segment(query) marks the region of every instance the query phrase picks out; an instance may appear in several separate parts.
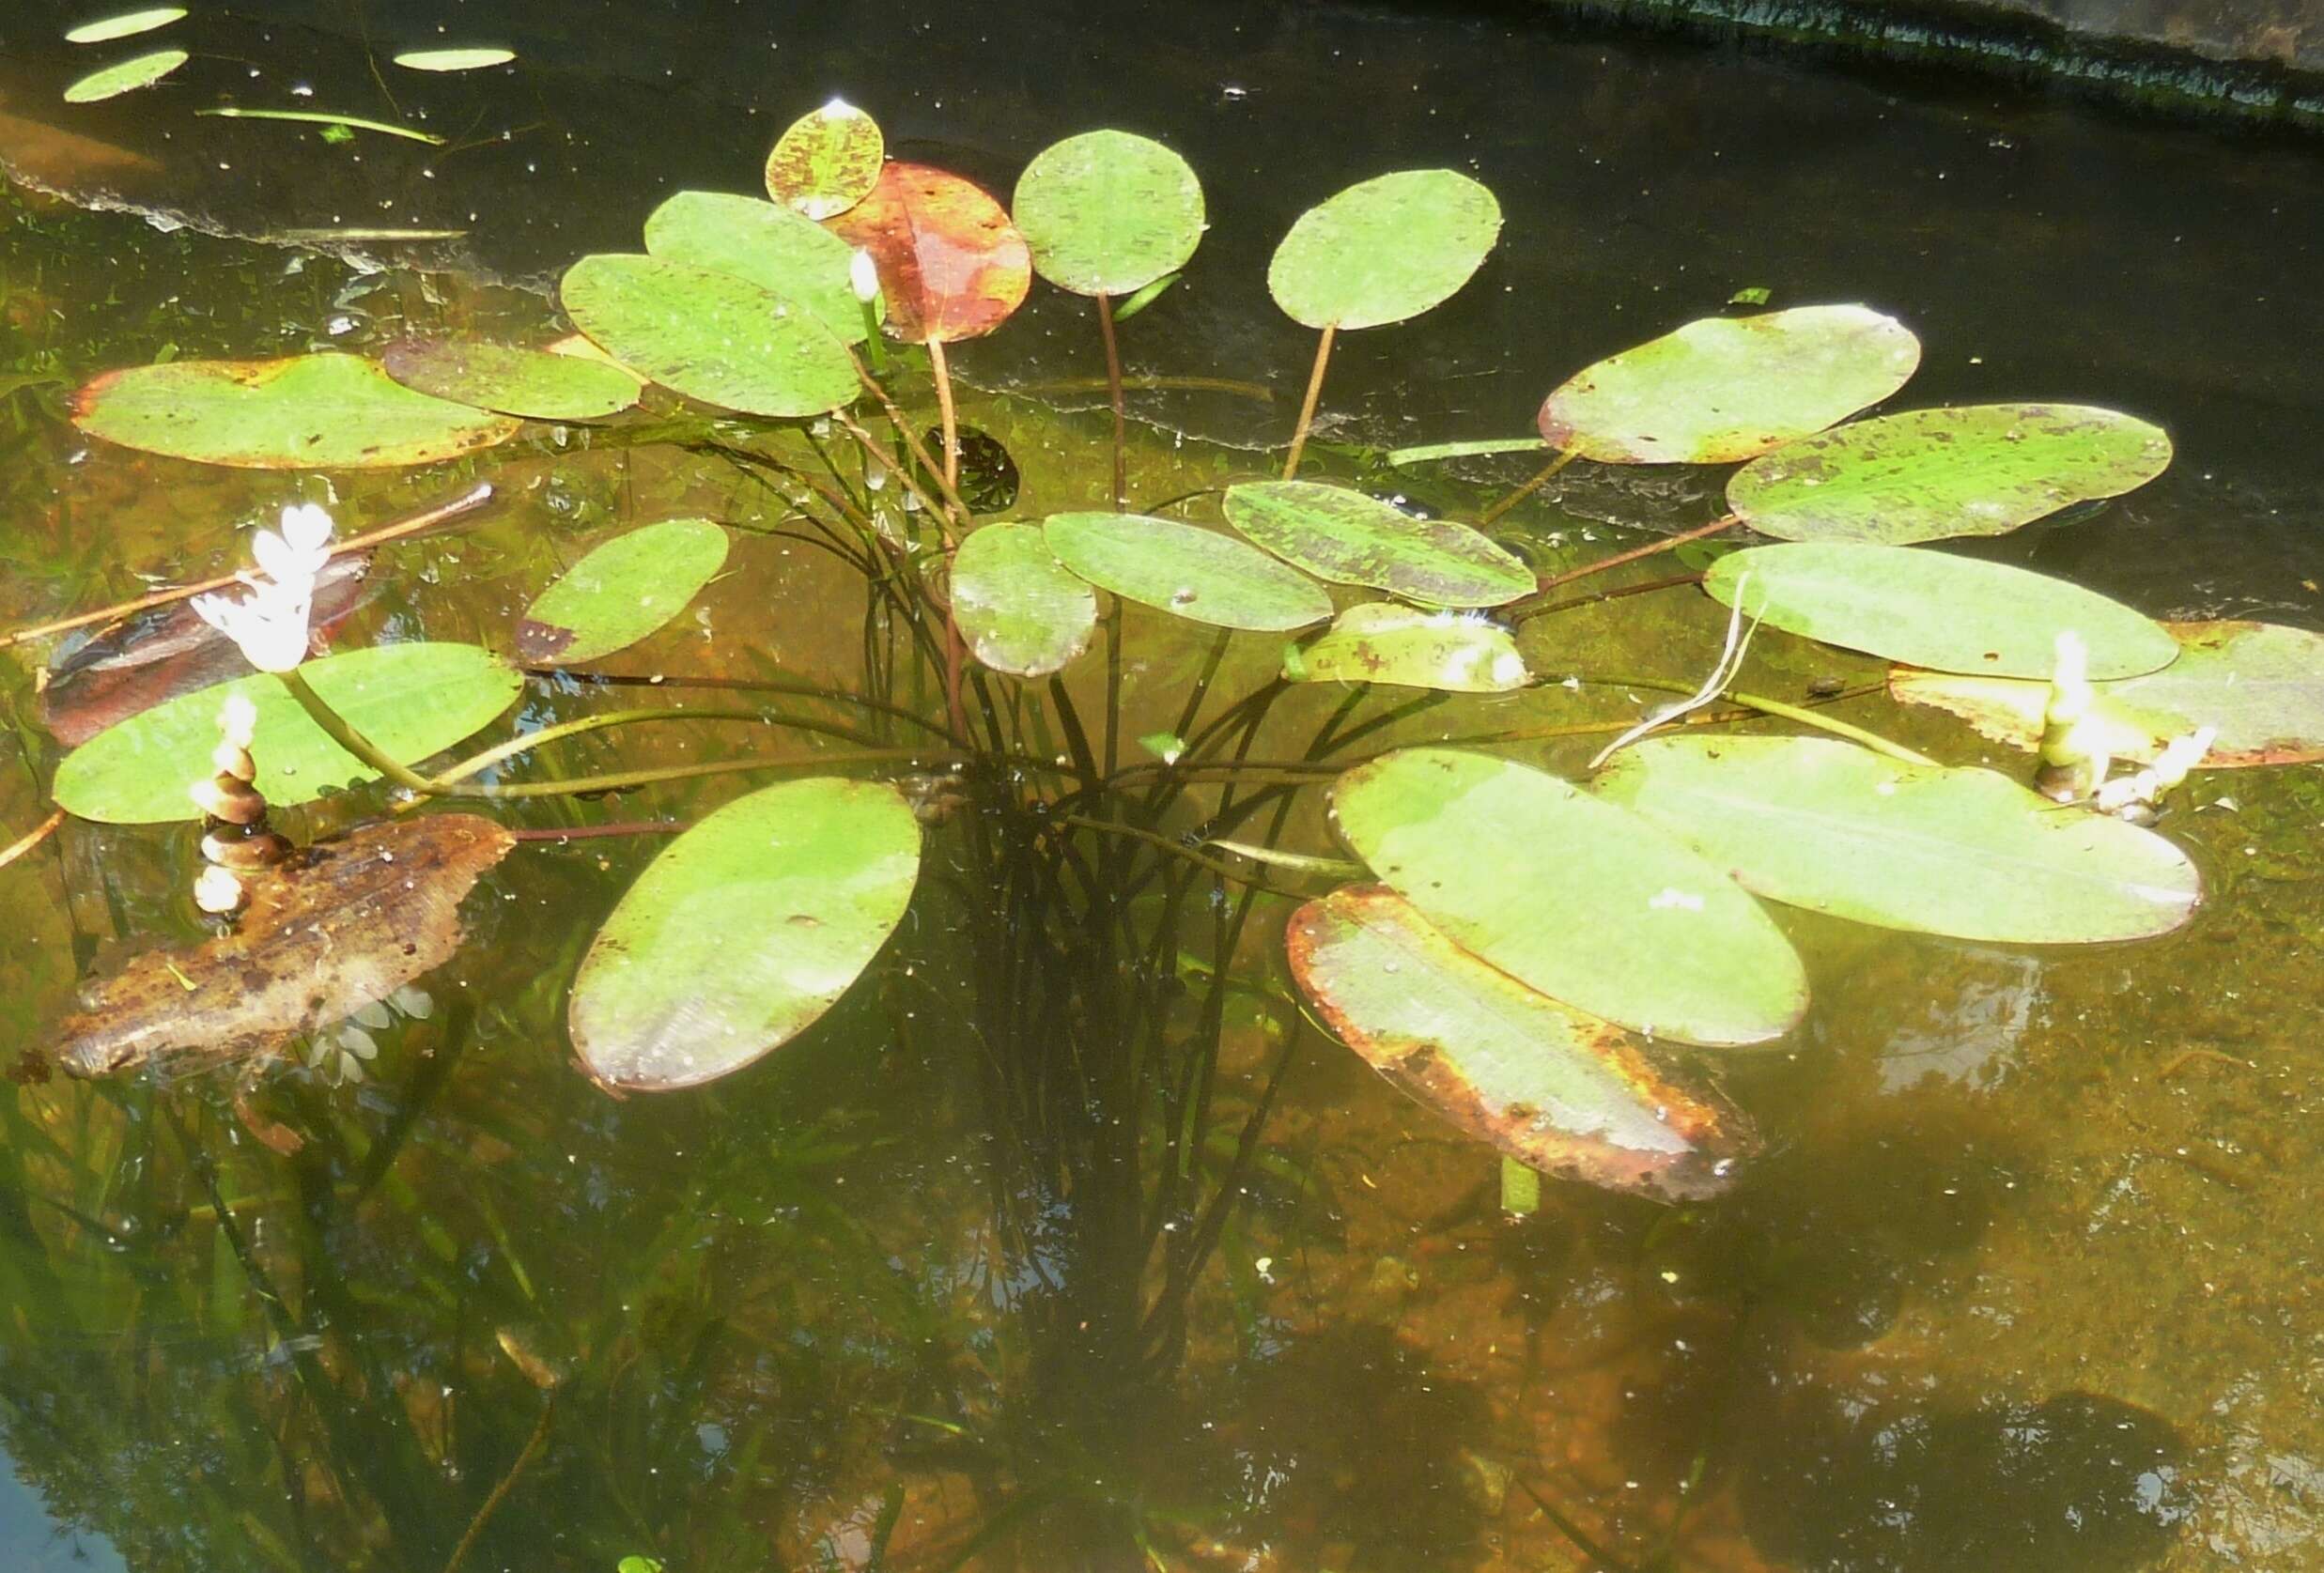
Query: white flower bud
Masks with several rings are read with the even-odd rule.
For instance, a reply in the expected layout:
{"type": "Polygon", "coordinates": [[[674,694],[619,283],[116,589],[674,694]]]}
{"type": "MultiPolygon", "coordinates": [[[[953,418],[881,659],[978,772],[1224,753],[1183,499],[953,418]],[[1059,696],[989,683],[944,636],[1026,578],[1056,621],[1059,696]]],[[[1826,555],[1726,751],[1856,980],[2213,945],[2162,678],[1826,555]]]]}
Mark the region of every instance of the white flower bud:
{"type": "Polygon", "coordinates": [[[240,910],[246,901],[246,892],[240,880],[231,871],[222,867],[211,865],[204,868],[194,887],[194,901],[201,911],[215,916],[225,916],[240,910]]]}
{"type": "Polygon", "coordinates": [[[850,280],[853,290],[859,301],[867,306],[875,301],[880,296],[880,285],[875,262],[868,250],[860,248],[853,253],[850,265],[850,280]]]}

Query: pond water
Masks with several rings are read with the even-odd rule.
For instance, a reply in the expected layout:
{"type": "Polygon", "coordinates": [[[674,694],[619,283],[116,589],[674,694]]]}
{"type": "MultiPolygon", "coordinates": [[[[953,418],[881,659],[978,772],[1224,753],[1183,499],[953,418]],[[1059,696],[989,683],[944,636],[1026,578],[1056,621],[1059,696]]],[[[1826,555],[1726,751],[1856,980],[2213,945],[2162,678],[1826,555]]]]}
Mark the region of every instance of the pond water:
{"type": "MultiPolygon", "coordinates": [[[[2045,397],[2115,407],[2169,428],[2176,463],[2129,497],[1950,549],[2075,579],[2158,617],[2324,626],[2316,411],[2324,408],[2324,163],[2313,144],[2233,140],[1939,81],[1836,73],[1464,15],[1232,6],[764,8],[709,3],[240,4],[160,34],[196,57],[159,88],[68,110],[59,91],[95,62],[45,5],[1,19],[0,626],[14,628],[244,565],[248,525],[310,501],[365,529],[492,481],[500,498],[475,525],[384,547],[335,648],[431,639],[503,648],[541,587],[622,527],[695,514],[733,527],[724,571],[653,640],[590,665],[627,683],[529,675],[514,717],[530,731],[619,705],[749,708],[787,730],[712,720],[578,735],[497,774],[532,782],[821,750],[841,773],[909,779],[926,828],[914,904],[860,984],[780,1053],[709,1087],[611,1097],[575,1066],[566,998],[590,939],[662,843],[648,834],[521,842],[465,902],[469,939],[357,1078],[178,1063],[89,1083],[36,1072],[78,982],[154,941],[194,942],[193,827],[72,823],[0,872],[0,1057],[28,1066],[0,1105],[0,1430],[17,1486],[0,1496],[8,1566],[596,1569],[925,1568],[2090,1570],[2324,1567],[2324,785],[2314,765],[2197,773],[2159,828],[2200,867],[2206,901],[2187,927],[2134,945],[2006,947],[1919,936],[1771,906],[1805,962],[1813,1003],[1788,1035],[1718,1062],[1764,1148],[1718,1198],[1673,1205],[1551,1179],[1530,1214],[1504,1213],[1496,1155],[1393,1088],[1304,1018],[1283,958],[1288,901],[1158,848],[1245,803],[1236,836],[1338,857],[1309,754],[1492,736],[1495,751],[1576,779],[1611,733],[1712,670],[1727,612],[1682,585],[1525,623],[1534,688],[1417,705],[1411,689],[1290,688],[1240,740],[1274,775],[1092,794],[1077,810],[1148,837],[1043,831],[1074,750],[1060,706],[1105,714],[1104,661],[996,692],[1024,770],[947,772],[944,681],[772,485],[709,454],[548,427],[449,464],[322,475],[208,467],[91,440],[67,419],[71,388],[158,360],[377,350],[415,331],[539,342],[562,328],[542,285],[583,252],[634,249],[644,215],[682,187],[752,193],[776,133],[836,91],[878,116],[891,149],[1007,190],[1036,150],[1100,124],[1162,137],[1202,175],[1212,226],[1184,282],[1121,331],[1131,374],[1213,381],[1131,391],[1127,494],[1150,506],[1271,471],[1289,436],[1314,342],[1267,301],[1267,254],[1301,209],[1380,169],[1447,164],[1486,182],[1507,221],[1484,270],[1438,312],[1341,340],[1306,473],[1474,518],[1532,459],[1388,470],[1393,444],[1527,434],[1543,393],[1575,369],[1764,286],[1778,305],[1861,300],[1909,323],[1926,349],[1903,405],[2045,397]],[[229,99],[382,117],[442,131],[446,147],[192,113],[229,99]],[[445,41],[507,44],[514,69],[431,79],[390,68],[394,49],[445,41]]],[[[1108,506],[1112,430],[1088,305],[1039,284],[1017,320],[954,351],[963,419],[1013,456],[1016,519],[1108,506]]],[[[1575,466],[1495,528],[1549,573],[1717,517],[1725,469],[1575,466]]],[[[1135,606],[1124,616],[1120,765],[1274,674],[1281,635],[1211,636],[1135,606]]],[[[1878,659],[1764,633],[1740,686],[1796,702],[1836,682],[1838,717],[1951,763],[2029,764],[1942,714],[1886,700],[1878,659]]],[[[718,773],[603,795],[502,802],[492,816],[527,832],[699,818],[763,780],[718,773]]],[[[61,745],[43,729],[39,641],[9,649],[0,841],[40,824],[61,745]]],[[[303,841],[380,815],[376,787],[277,815],[303,841]]],[[[917,419],[937,419],[916,362],[897,381],[917,419]]],[[[1652,558],[1602,582],[1640,584],[1679,571],[1652,558]]]]}

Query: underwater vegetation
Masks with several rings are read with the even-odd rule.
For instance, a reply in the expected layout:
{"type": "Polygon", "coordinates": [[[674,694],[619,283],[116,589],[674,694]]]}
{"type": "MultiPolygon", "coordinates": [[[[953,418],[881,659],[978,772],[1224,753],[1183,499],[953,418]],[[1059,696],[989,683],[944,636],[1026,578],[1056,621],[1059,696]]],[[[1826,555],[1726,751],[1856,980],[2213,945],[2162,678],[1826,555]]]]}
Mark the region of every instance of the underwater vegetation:
{"type": "MultiPolygon", "coordinates": [[[[1304,214],[1276,250],[1267,286],[1317,347],[1278,470],[1174,498],[1131,496],[1119,336],[1174,285],[1211,223],[1195,171],[1160,143],[1114,130],[1066,138],[1034,159],[1007,202],[938,167],[890,159],[871,117],[834,102],[783,132],[756,194],[685,191],[653,212],[638,252],[576,258],[556,295],[569,334],[523,343],[412,337],[381,351],[130,365],[81,386],[70,417],[101,445],[221,466],[323,472],[479,465],[522,440],[588,451],[680,449],[751,478],[781,522],[673,514],[599,540],[487,643],[428,636],[425,609],[390,641],[333,647],[354,580],[392,574],[395,541],[464,527],[492,501],[489,480],[411,517],[349,537],[311,506],[254,535],[251,572],[71,619],[102,630],[57,661],[43,704],[66,749],[47,777],[54,818],[8,856],[72,825],[178,825],[202,850],[201,935],[95,976],[44,1053],[75,1075],[231,1058],[253,1079],[293,1054],[353,1075],[466,938],[462,906],[487,870],[545,836],[495,820],[545,798],[596,806],[668,780],[770,777],[693,822],[583,821],[560,833],[667,837],[556,986],[574,1061],[609,1096],[683,1099],[797,1041],[881,967],[965,994],[963,1048],[1020,1140],[1033,1192],[1071,1199],[1072,1250],[1123,1269],[1058,1286],[1048,1318],[1059,1368],[1126,1359],[1158,1385],[1185,1352],[1187,1300],[1260,1179],[1259,1139],[1289,1065],[1320,1027],[1469,1139],[1527,1170],[1670,1203],[1726,1194],[1769,1144],[1719,1088],[1721,1060],[1784,1039],[1807,1009],[1808,968],[1774,910],[1996,945],[2123,945],[2181,928],[2206,894],[2166,816],[2189,772],[2324,759],[2324,650],[2312,633],[2258,624],[2168,624],[2059,579],[1931,548],[2135,489],[2170,463],[2166,434],[2130,414],[2068,403],[2005,403],[1859,416],[1906,389],[1921,350],[1906,324],[1849,302],[1745,311],[1688,323],[1567,376],[1544,395],[1535,434],[1386,455],[1400,470],[1488,450],[1540,454],[1535,480],[1470,517],[1427,517],[1306,462],[1340,334],[1409,322],[1458,292],[1504,237],[1493,194],[1453,170],[1400,171],[1347,188],[1304,214]],[[1366,749],[1387,724],[1356,710],[1386,692],[1402,720],[1452,695],[1556,686],[1534,655],[1569,583],[1681,545],[1722,548],[1666,589],[1716,605],[1726,636],[1712,667],[1602,680],[1668,698],[1618,725],[1577,779],[1544,770],[1514,730],[1366,749]],[[547,726],[507,723],[523,691],[666,634],[731,563],[778,533],[861,580],[861,682],[774,679],[702,707],[598,705],[547,726]],[[1114,409],[1110,506],[1017,516],[958,420],[947,347],[1003,330],[1036,281],[1090,301],[1114,409]],[[1511,510],[1573,464],[1731,466],[1725,515],[1619,557],[1543,573],[1511,510]],[[1822,643],[1888,661],[1894,699],[1952,710],[2022,756],[2018,771],[1944,763],[1799,702],[1735,686],[1755,640],[1822,643]],[[573,739],[684,723],[795,746],[585,776],[526,775],[525,762],[573,739]],[[1171,725],[1140,732],[1122,697],[1150,612],[1202,640],[1171,725]],[[1223,1026],[1256,995],[1272,1058],[1221,1126],[1223,1026]],[[1340,702],[1302,748],[1253,757],[1278,705],[1314,691],[1340,702]],[[296,811],[324,801],[368,823],[299,847],[296,811]],[[1300,813],[1326,815],[1336,850],[1286,844],[1300,813]],[[974,958],[954,983],[945,941],[974,958]]],[[[305,1138],[243,1105],[250,1131],[289,1158],[305,1138]]],[[[1151,1504],[1077,1485],[1143,1537],[1151,1504]]],[[[1944,1421],[1991,1451],[2010,1417],[1944,1421]]],[[[729,618],[718,640],[778,642],[729,618]]]]}

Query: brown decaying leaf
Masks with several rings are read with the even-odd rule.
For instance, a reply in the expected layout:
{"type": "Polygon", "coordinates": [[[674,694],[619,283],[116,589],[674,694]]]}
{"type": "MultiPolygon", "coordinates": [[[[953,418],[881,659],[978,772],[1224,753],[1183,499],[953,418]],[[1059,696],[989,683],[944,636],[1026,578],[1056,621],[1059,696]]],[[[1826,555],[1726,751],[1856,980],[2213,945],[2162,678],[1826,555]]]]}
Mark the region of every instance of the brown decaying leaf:
{"type": "Polygon", "coordinates": [[[1593,1057],[1686,1144],[1681,1151],[1650,1151],[1550,1127],[1524,1103],[1501,1103],[1485,1095],[1460,1068],[1464,1045],[1438,1038],[1378,1031],[1340,1008],[1325,979],[1330,967],[1324,955],[1350,921],[1382,926],[1427,951],[1463,955],[1464,964],[1515,992],[1526,992],[1422,927],[1408,903],[1383,886],[1347,887],[1294,911],[1286,928],[1289,962],[1305,997],[1333,1034],[1389,1082],[1462,1131],[1539,1171],[1600,1186],[1674,1200],[1708,1198],[1730,1188],[1738,1162],[1758,1153],[1760,1143],[1749,1118],[1706,1083],[1681,1086],[1641,1053],[1634,1037],[1608,1022],[1574,1038],[1569,1050],[1593,1057]]]}
{"type": "MultiPolygon", "coordinates": [[[[66,747],[77,747],[109,727],[180,695],[241,677],[251,670],[233,642],[206,623],[182,601],[136,613],[106,627],[53,660],[44,671],[38,702],[39,722],[66,747]]],[[[366,579],[371,555],[365,551],[333,558],[318,575],[312,624],[313,645],[318,652],[326,647],[331,632],[370,596],[366,579]]]]}
{"type": "Polygon", "coordinates": [[[472,888],[516,843],[507,830],[480,815],[448,813],[371,826],[303,851],[271,871],[250,878],[251,902],[235,931],[185,949],[145,952],[83,990],[81,1007],[55,1027],[54,1056],[70,1072],[88,1077],[135,1066],[160,1056],[193,1052],[209,1060],[265,1051],[344,1019],[436,967],[456,953],[464,935],[457,906],[472,888]]]}
{"type": "Polygon", "coordinates": [[[827,227],[875,258],[888,307],[887,332],[907,343],[952,342],[990,333],[1022,304],[1030,289],[1031,271],[1029,246],[996,199],[965,178],[930,166],[895,161],[886,164],[871,193],[847,212],[826,221],[827,227]]]}

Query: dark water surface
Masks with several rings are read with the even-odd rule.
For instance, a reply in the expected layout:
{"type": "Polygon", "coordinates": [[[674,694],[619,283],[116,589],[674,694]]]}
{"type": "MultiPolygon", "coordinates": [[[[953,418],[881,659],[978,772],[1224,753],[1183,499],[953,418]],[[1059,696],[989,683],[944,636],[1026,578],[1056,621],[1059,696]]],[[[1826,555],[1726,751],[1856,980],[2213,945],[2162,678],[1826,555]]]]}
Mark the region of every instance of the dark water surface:
{"type": "MultiPolygon", "coordinates": [[[[625,1554],[711,1568],[1764,1569],[1953,1573],[2324,1567],[2324,781],[2308,766],[2201,777],[2165,829],[2203,865],[2209,900],[2191,928],[2146,946],[2037,951],[1940,943],[1783,912],[1817,992],[1802,1028],[1727,1072],[1770,1148],[1729,1198],[1676,1210],[1554,1182],[1529,1220],[1499,1215],[1495,1162],[1301,1024],[1283,995],[1279,903],[1188,883],[1174,951],[1153,958],[1161,1041],[1213,1088],[1176,1133],[1087,1089],[1091,1057],[1150,1024],[1101,1020],[1106,978],[1065,917],[1002,913],[968,815],[1003,822],[1016,805],[982,798],[932,826],[921,897],[881,964],[805,1038],[716,1088],[615,1102],[573,1072],[562,1005],[581,948],[654,846],[631,838],[523,846],[471,899],[471,942],[356,1086],[287,1069],[252,1096],[305,1145],[285,1157],[253,1140],[227,1072],[17,1087],[0,1104],[0,1429],[23,1490],[0,1494],[8,1567],[612,1570],[625,1554]]],[[[542,437],[433,472],[316,478],[208,470],[88,442],[60,418],[70,385],[152,358],[375,348],[413,326],[534,335],[552,316],[535,286],[583,251],[632,249],[643,216],[680,187],[749,191],[781,126],[837,91],[875,113],[896,150],[1007,187],[1038,147],[1100,123],[1164,137],[1202,173],[1214,225],[1185,283],[1124,332],[1132,370],[1257,381],[1274,393],[1141,393],[1131,492],[1149,501],[1218,484],[1284,440],[1311,344],[1266,301],[1265,256],[1300,208],[1381,169],[1449,162],[1487,181],[1509,215],[1500,250],[1462,297],[1417,324],[1348,336],[1334,367],[1321,463],[1374,481],[1356,445],[1518,434],[1568,371],[1763,285],[1782,303],[1862,299],[1921,334],[1925,366],[1899,401],[2066,398],[2130,409],[2173,432],[2175,468],[2129,499],[1973,548],[2099,587],[2148,611],[2323,625],[2324,161],[2312,145],[2223,140],[1933,83],[1810,74],[1756,58],[1325,7],[237,3],[158,35],[197,56],[161,89],[76,110],[57,91],[95,60],[56,37],[86,12],[20,0],[0,16],[0,151],[21,180],[0,216],[0,623],[9,627],[240,563],[240,526],[299,498],[331,501],[352,529],[493,477],[508,500],[481,530],[397,547],[339,646],[420,636],[505,645],[512,620],[556,570],[616,527],[687,511],[779,528],[784,510],[708,460],[542,437]],[[448,134],[447,149],[191,115],[219,101],[407,118],[448,134]],[[386,65],[395,48],[473,39],[517,49],[513,71],[431,81],[386,65]],[[454,228],[445,241],[281,244],[284,230],[454,228]]],[[[0,1056],[39,1050],[77,978],[141,940],[188,937],[189,832],[75,825],[0,875],[0,1056]]],[[[625,671],[867,687],[860,583],[775,537],[738,540],[730,575],[625,671]]],[[[1063,383],[1103,369],[1083,309],[1041,288],[1019,321],[960,352],[969,421],[1006,442],[1025,474],[1018,517],[1094,504],[1107,489],[1106,422],[1063,383]]],[[[1552,562],[1716,517],[1716,472],[1573,473],[1513,518],[1515,541],[1552,562]]],[[[1684,591],[1529,625],[1536,671],[1698,679],[1720,621],[1684,591]]],[[[1366,742],[1536,731],[1635,716],[1640,695],[1559,688],[1451,702],[1366,742]]],[[[56,747],[34,723],[39,646],[8,651],[0,841],[39,823],[56,747]]],[[[1127,735],[1172,722],[1209,649],[1163,617],[1131,617],[1127,735]]],[[[716,728],[581,742],[527,778],[750,752],[716,728]]],[[[512,812],[528,827],[701,813],[738,790],[729,781],[512,812]]],[[[1844,713],[1951,762],[1986,757],[1965,728],[1869,699],[1844,713]]],[[[1768,638],[1750,686],[1784,695],[1874,663],[1768,638]]],[[[1250,757],[1296,756],[1340,697],[1300,692],[1274,712],[1250,757]]],[[[1470,505],[1514,466],[1396,481],[1441,505],[1470,505]]],[[[537,727],[602,702],[574,684],[534,682],[519,719],[537,727]]],[[[1278,646],[1247,639],[1226,658],[1222,694],[1263,678],[1278,646]]],[[[1573,774],[1599,741],[1542,737],[1506,748],[1573,774]]],[[[316,836],[379,810],[360,793],[288,818],[316,836]]],[[[1284,844],[1328,851],[1320,812],[1301,798],[1284,844]]]]}

